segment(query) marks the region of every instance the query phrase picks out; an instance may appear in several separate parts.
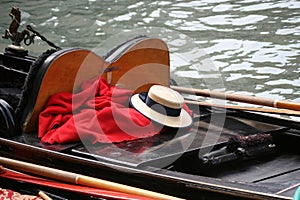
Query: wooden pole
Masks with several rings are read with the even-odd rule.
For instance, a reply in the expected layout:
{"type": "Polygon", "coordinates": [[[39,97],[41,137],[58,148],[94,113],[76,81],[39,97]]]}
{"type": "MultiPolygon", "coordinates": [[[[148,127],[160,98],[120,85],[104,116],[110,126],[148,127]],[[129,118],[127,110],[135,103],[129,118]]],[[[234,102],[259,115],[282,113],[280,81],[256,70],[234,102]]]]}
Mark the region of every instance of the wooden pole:
{"type": "Polygon", "coordinates": [[[281,108],[300,111],[300,103],[293,102],[285,100],[284,101],[280,100],[276,100],[267,98],[258,97],[243,95],[235,94],[231,94],[223,92],[218,92],[206,90],[197,89],[181,87],[177,86],[171,86],[171,88],[181,93],[190,94],[200,96],[222,99],[240,102],[258,105],[273,107],[277,108],[281,108]]]}
{"type": "Polygon", "coordinates": [[[283,109],[265,108],[259,108],[242,106],[234,105],[228,105],[214,104],[207,102],[202,102],[194,100],[185,100],[185,103],[194,105],[205,106],[222,108],[227,109],[233,109],[246,111],[250,111],[257,112],[274,114],[287,115],[300,116],[300,111],[294,110],[283,109]]]}
{"type": "Polygon", "coordinates": [[[100,189],[104,189],[112,191],[116,191],[125,193],[138,195],[155,199],[174,200],[183,200],[179,198],[159,193],[130,186],[100,179],[70,172],[56,169],[39,165],[7,158],[3,157],[0,157],[0,164],[6,167],[17,170],[45,177],[54,179],[71,183],[76,184],[92,187],[100,189]]]}
{"type": "Polygon", "coordinates": [[[44,200],[52,200],[52,198],[51,198],[42,191],[41,191],[37,194],[44,200]]]}

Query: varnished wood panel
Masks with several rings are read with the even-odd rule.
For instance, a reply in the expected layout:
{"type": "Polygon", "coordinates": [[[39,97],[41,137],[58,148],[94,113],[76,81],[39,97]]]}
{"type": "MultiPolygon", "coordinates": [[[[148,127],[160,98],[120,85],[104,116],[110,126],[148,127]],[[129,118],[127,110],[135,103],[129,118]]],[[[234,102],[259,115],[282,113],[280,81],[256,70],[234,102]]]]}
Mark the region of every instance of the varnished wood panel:
{"type": "Polygon", "coordinates": [[[116,66],[120,67],[120,70],[116,70],[112,72],[111,79],[111,84],[119,86],[119,87],[132,90],[136,92],[147,92],[153,84],[158,84],[163,85],[169,87],[170,71],[169,51],[166,45],[162,40],[156,39],[152,39],[148,38],[136,44],[128,50],[120,57],[115,61],[109,64],[112,66],[116,66]]]}
{"type": "Polygon", "coordinates": [[[62,54],[50,62],[49,66],[41,66],[46,68],[46,72],[42,80],[37,96],[36,101],[31,113],[28,113],[27,117],[23,125],[23,132],[29,132],[37,130],[38,124],[38,119],[39,113],[43,110],[46,103],[51,96],[57,93],[62,92],[72,92],[79,85],[85,80],[87,80],[99,74],[100,69],[106,67],[105,63],[102,58],[98,56],[90,51],[86,50],[73,50],[62,54]]]}

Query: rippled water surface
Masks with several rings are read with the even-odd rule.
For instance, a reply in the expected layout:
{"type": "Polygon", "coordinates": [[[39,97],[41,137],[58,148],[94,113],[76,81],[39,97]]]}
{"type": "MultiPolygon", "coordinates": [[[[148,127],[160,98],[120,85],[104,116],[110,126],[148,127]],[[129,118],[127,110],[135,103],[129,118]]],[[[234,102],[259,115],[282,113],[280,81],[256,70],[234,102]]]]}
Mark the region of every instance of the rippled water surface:
{"type": "MultiPolygon", "coordinates": [[[[83,0],[61,1],[2,1],[0,9],[0,32],[3,33],[10,23],[9,10],[14,5],[21,7],[23,20],[21,28],[29,24],[57,45],[63,47],[82,47],[92,49],[97,48],[101,54],[110,50],[120,41],[128,39],[123,33],[138,34],[149,34],[161,38],[168,44],[171,54],[171,65],[172,77],[180,81],[187,82],[195,87],[202,88],[221,88],[226,91],[280,99],[289,99],[300,102],[300,55],[300,2],[295,0],[271,0],[244,0],[240,1],[228,0],[206,0],[194,1],[190,0],[178,1],[155,1],[149,0],[139,1],[83,0]],[[104,40],[106,45],[100,46],[104,40]]],[[[37,55],[49,47],[44,42],[37,40],[34,46],[29,47],[32,54],[37,55]]],[[[10,42],[2,40],[0,48],[2,49],[10,42]]]]}

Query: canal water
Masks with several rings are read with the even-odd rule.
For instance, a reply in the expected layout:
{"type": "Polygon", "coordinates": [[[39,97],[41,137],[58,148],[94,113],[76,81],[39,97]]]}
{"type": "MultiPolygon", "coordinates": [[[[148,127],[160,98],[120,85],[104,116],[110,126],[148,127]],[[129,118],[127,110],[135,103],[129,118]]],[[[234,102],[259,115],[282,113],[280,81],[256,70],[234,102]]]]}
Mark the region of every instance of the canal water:
{"type": "MultiPolygon", "coordinates": [[[[0,14],[0,33],[4,33],[5,29],[9,26],[11,19],[8,14],[12,6],[17,5],[22,11],[21,31],[28,24],[58,46],[65,48],[70,47],[81,47],[93,50],[102,56],[119,43],[137,35],[144,34],[162,39],[169,45],[171,60],[171,77],[181,84],[203,89],[214,89],[227,92],[279,99],[287,99],[300,102],[300,1],[292,0],[185,0],[178,1],[126,0],[72,0],[62,1],[50,0],[27,1],[1,1],[0,14]]],[[[32,55],[38,55],[49,47],[46,43],[37,39],[34,45],[27,47],[32,55]]],[[[2,50],[8,45],[9,41],[2,39],[0,46],[2,50]]]]}

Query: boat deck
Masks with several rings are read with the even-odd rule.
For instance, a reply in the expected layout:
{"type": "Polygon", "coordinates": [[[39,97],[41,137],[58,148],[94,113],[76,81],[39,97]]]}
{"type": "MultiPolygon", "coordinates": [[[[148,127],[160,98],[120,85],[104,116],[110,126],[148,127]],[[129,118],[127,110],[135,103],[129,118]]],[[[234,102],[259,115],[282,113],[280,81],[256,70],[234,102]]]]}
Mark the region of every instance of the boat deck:
{"type": "Polygon", "coordinates": [[[89,170],[85,173],[97,176],[94,170],[98,171],[99,176],[102,176],[99,170],[110,171],[112,180],[125,178],[130,174],[134,185],[146,187],[141,181],[146,181],[149,187],[159,191],[162,187],[147,181],[158,178],[168,187],[174,187],[174,191],[190,191],[189,197],[195,198],[202,194],[198,191],[213,193],[209,195],[219,195],[220,199],[245,197],[256,199],[291,199],[300,182],[300,157],[299,152],[296,148],[299,140],[298,136],[297,123],[286,124],[293,126],[288,128],[272,117],[264,117],[265,122],[260,119],[257,114],[238,111],[217,112],[213,117],[210,110],[204,109],[199,114],[192,129],[187,132],[170,132],[154,136],[150,138],[114,144],[90,145],[77,144],[55,145],[41,144],[35,134],[24,134],[13,139],[17,144],[13,147],[1,138],[0,153],[19,158],[21,149],[18,144],[26,144],[27,153],[23,152],[23,156],[30,156],[34,163],[33,153],[40,163],[70,169],[71,165],[77,162],[78,170],[85,168],[89,170]],[[228,139],[236,134],[244,136],[263,133],[272,134],[276,147],[275,151],[258,154],[252,157],[214,165],[204,165],[201,157],[209,152],[226,146],[228,139]],[[225,119],[223,126],[219,124],[221,118],[225,119]],[[12,148],[9,153],[5,152],[5,148],[12,148]],[[181,182],[181,184],[174,186],[173,183],[181,182]],[[136,170],[144,175],[135,174],[136,170]],[[109,168],[115,168],[112,173],[109,168]],[[248,117],[241,117],[243,115],[248,117]]]}

